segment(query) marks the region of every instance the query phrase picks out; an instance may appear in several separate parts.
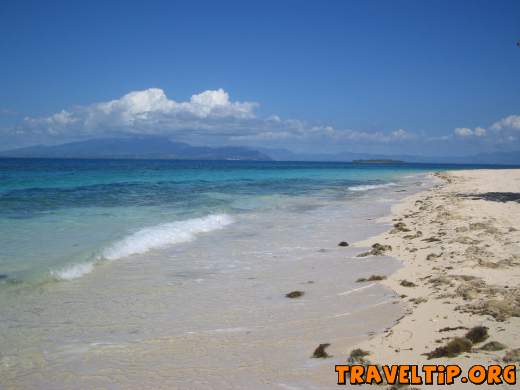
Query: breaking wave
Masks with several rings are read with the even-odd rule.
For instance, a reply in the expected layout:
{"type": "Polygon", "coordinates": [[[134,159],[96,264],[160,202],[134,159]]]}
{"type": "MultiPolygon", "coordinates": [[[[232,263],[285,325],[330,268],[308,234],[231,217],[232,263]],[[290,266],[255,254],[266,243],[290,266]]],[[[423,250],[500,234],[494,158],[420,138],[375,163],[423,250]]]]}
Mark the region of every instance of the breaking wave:
{"type": "Polygon", "coordinates": [[[203,217],[161,224],[155,226],[144,228],[116,242],[102,251],[100,256],[95,261],[68,266],[59,270],[51,271],[51,275],[56,279],[67,280],[78,278],[92,271],[96,263],[105,260],[111,261],[137,254],[142,254],[155,249],[160,249],[168,246],[191,241],[195,239],[198,234],[205,233],[221,229],[234,222],[232,218],[225,214],[216,214],[203,217]]]}

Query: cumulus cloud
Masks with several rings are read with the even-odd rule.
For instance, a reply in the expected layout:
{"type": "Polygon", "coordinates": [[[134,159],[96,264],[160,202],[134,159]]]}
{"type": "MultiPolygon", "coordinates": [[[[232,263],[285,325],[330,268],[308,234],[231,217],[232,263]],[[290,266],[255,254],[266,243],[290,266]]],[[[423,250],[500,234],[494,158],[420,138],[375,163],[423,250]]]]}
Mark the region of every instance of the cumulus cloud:
{"type": "Polygon", "coordinates": [[[465,128],[458,128],[454,129],[455,136],[456,135],[460,137],[482,137],[486,136],[487,132],[488,131],[484,128],[480,127],[476,127],[475,129],[465,128]]]}
{"type": "Polygon", "coordinates": [[[370,131],[334,127],[324,123],[313,123],[300,119],[284,118],[277,115],[261,115],[257,113],[258,102],[233,100],[224,89],[208,90],[193,95],[184,101],[171,99],[160,87],[142,90],[130,92],[116,99],[66,109],[41,117],[25,117],[15,124],[0,128],[0,135],[4,136],[4,148],[30,145],[37,143],[59,143],[82,139],[132,135],[158,135],[198,145],[241,145],[275,147],[285,147],[296,150],[318,150],[322,148],[328,151],[360,148],[365,151],[382,152],[418,150],[430,150],[432,144],[453,148],[457,153],[461,147],[479,149],[494,148],[498,145],[511,147],[520,137],[520,115],[510,115],[498,120],[487,127],[460,127],[445,135],[430,136],[424,133],[415,133],[402,128],[370,131]]]}
{"type": "Polygon", "coordinates": [[[464,142],[468,145],[478,145],[482,149],[495,150],[499,148],[505,150],[517,151],[520,147],[520,115],[510,115],[494,121],[487,128],[483,127],[469,128],[457,128],[453,131],[456,139],[460,142],[464,142]]]}
{"type": "Polygon", "coordinates": [[[481,127],[478,127],[474,129],[474,132],[475,136],[480,137],[482,137],[486,135],[487,134],[487,130],[486,129],[481,127]]]}
{"type": "Polygon", "coordinates": [[[494,123],[491,127],[491,129],[496,130],[502,130],[507,129],[520,130],[520,115],[510,115],[494,123]]]}
{"type": "Polygon", "coordinates": [[[456,128],[455,130],[454,128],[454,132],[457,136],[464,137],[468,137],[473,135],[473,131],[471,129],[467,128],[456,128]]]}
{"type": "Polygon", "coordinates": [[[34,118],[28,117],[24,118],[25,125],[27,125],[32,128],[41,129],[47,132],[52,135],[56,135],[60,133],[62,129],[66,128],[71,125],[78,121],[79,119],[75,117],[73,113],[63,110],[59,112],[47,117],[39,118],[34,118]]]}
{"type": "Polygon", "coordinates": [[[485,139],[487,143],[502,144],[510,144],[519,140],[519,136],[518,138],[520,127],[520,115],[510,115],[496,121],[487,128],[481,127],[477,127],[473,129],[469,128],[458,128],[454,129],[454,134],[461,139],[474,139],[478,138],[485,139]]]}
{"type": "Polygon", "coordinates": [[[318,138],[340,143],[348,141],[380,143],[397,142],[412,139],[415,135],[403,129],[387,132],[368,132],[345,129],[337,129],[331,126],[310,124],[305,121],[294,119],[283,119],[276,115],[260,117],[254,112],[259,103],[233,101],[227,92],[222,89],[205,91],[194,95],[187,101],[177,101],[170,99],[162,89],[151,88],[144,90],[131,92],[117,99],[61,111],[45,117],[26,117],[16,130],[26,134],[47,135],[51,137],[75,138],[125,134],[156,135],[171,136],[181,140],[207,143],[211,140],[219,143],[250,141],[264,142],[290,140],[304,140],[308,142],[318,138]]]}
{"type": "Polygon", "coordinates": [[[70,111],[63,110],[47,117],[33,118],[29,117],[24,120],[26,126],[55,134],[73,131],[77,133],[96,133],[98,129],[134,132],[149,132],[169,130],[182,127],[193,128],[203,128],[204,124],[226,119],[231,120],[255,118],[254,109],[257,103],[245,102],[231,102],[228,94],[222,89],[205,91],[191,96],[190,100],[185,102],[179,102],[169,99],[162,89],[151,88],[145,90],[131,92],[117,99],[76,108],[70,111]]]}

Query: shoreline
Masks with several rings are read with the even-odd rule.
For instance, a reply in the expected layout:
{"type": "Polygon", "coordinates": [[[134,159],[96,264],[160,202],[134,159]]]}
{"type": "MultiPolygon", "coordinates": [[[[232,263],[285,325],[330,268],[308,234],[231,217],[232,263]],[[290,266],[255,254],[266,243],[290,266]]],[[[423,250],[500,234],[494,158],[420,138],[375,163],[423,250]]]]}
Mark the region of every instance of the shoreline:
{"type": "Polygon", "coordinates": [[[226,229],[198,237],[196,241],[181,243],[169,249],[119,259],[116,265],[102,264],[97,271],[76,279],[45,285],[21,295],[9,293],[2,305],[6,340],[0,362],[0,368],[6,388],[31,388],[109,387],[123,382],[125,388],[155,387],[160,388],[326,388],[334,384],[333,359],[312,359],[313,352],[320,343],[331,343],[327,353],[338,358],[357,343],[391,325],[400,315],[393,291],[375,283],[360,290],[354,280],[369,272],[393,272],[398,266],[398,260],[385,257],[366,258],[362,263],[356,260],[357,248],[337,246],[341,240],[361,240],[384,231],[385,227],[376,225],[374,221],[389,213],[391,205],[403,198],[409,185],[383,191],[368,189],[353,197],[328,200],[294,199],[288,212],[271,211],[260,216],[245,214],[226,229]],[[303,295],[294,300],[286,297],[292,291],[303,291],[303,295]],[[14,322],[33,326],[6,327],[14,322]],[[119,371],[124,369],[125,379],[120,382],[119,371]]]}
{"type": "MultiPolygon", "coordinates": [[[[507,192],[520,193],[520,170],[472,170],[412,176],[377,194],[368,190],[347,208],[341,200],[300,213],[277,214],[276,224],[268,213],[260,218],[247,215],[217,234],[201,235],[195,243],[186,242],[167,250],[122,259],[114,266],[65,283],[56,283],[45,290],[48,305],[43,312],[22,316],[13,310],[11,318],[41,322],[63,317],[57,333],[54,328],[24,329],[24,341],[11,345],[17,352],[0,359],[0,372],[5,369],[6,388],[33,387],[60,389],[72,386],[110,386],[118,382],[118,367],[125,371],[124,388],[158,387],[215,388],[278,388],[308,389],[336,387],[335,364],[345,364],[351,351],[360,348],[370,354],[362,358],[375,364],[460,364],[464,370],[475,364],[505,364],[503,357],[520,346],[520,317],[515,317],[519,304],[509,300],[506,304],[495,302],[520,295],[520,249],[519,203],[504,201],[517,199],[507,192]],[[490,337],[474,344],[473,351],[453,358],[428,359],[425,355],[476,326],[486,326],[490,337]],[[229,266],[230,249],[240,251],[233,268],[219,272],[193,272],[220,259],[229,266]],[[480,350],[491,341],[505,345],[500,351],[480,350]],[[325,359],[313,358],[314,350],[327,343],[325,359]],[[92,315],[104,309],[106,315],[101,323],[92,315]],[[373,253],[359,257],[376,243],[382,245],[373,253]],[[21,368],[32,365],[32,372],[24,375],[21,368]],[[382,281],[370,280],[371,275],[387,277],[382,281]],[[292,292],[302,292],[294,300],[286,295],[292,292]],[[346,238],[351,245],[337,245],[346,238]],[[193,263],[205,259],[206,263],[193,263]]],[[[452,388],[473,388],[456,383],[452,388]]]]}
{"type": "MultiPolygon", "coordinates": [[[[464,370],[475,364],[517,364],[520,359],[520,218],[520,170],[477,170],[455,171],[432,174],[443,182],[425,191],[407,197],[392,207],[391,214],[378,222],[394,224],[393,229],[364,241],[356,242],[353,247],[370,247],[376,243],[391,246],[380,250],[383,254],[398,258],[403,267],[390,275],[374,275],[386,278],[379,283],[394,291],[401,299],[405,314],[395,325],[356,346],[370,353],[364,360],[377,364],[459,364],[464,370]],[[487,327],[485,340],[475,340],[470,352],[464,352],[452,357],[428,358],[428,354],[445,345],[456,337],[464,337],[470,329],[477,326],[487,327]]],[[[466,388],[475,386],[456,382],[451,388],[466,388]]],[[[496,387],[512,388],[503,384],[496,387]]],[[[360,282],[360,287],[369,282],[360,282]]]]}

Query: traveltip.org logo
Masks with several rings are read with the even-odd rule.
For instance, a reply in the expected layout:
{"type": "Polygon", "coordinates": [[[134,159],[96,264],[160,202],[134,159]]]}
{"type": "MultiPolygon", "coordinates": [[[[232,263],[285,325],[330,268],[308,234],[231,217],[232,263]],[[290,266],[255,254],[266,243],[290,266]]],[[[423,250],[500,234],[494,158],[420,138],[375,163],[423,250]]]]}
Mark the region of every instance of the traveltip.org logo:
{"type": "Polygon", "coordinates": [[[463,369],[457,365],[422,365],[419,369],[419,365],[368,365],[355,364],[351,365],[336,365],[335,370],[337,374],[337,385],[356,384],[379,384],[386,383],[390,385],[451,385],[458,382],[478,385],[485,384],[492,385],[505,384],[512,385],[516,384],[516,365],[508,365],[504,366],[496,365],[472,365],[464,376],[463,369]]]}

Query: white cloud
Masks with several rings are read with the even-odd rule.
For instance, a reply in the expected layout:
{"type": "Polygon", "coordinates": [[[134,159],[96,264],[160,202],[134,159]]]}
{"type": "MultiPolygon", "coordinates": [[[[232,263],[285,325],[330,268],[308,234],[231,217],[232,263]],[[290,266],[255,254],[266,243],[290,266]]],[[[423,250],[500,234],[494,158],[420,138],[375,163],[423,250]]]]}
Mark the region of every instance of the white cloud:
{"type": "Polygon", "coordinates": [[[520,130],[520,115],[511,115],[501,119],[493,124],[491,127],[491,129],[495,130],[512,129],[516,130],[520,130]]]}
{"type": "Polygon", "coordinates": [[[151,88],[146,90],[131,92],[118,99],[107,102],[95,104],[91,106],[87,109],[90,115],[102,117],[104,115],[117,115],[126,123],[131,123],[138,120],[145,119],[150,119],[153,115],[158,114],[174,117],[183,116],[190,116],[194,118],[223,117],[248,118],[254,117],[254,108],[257,103],[243,102],[230,102],[228,93],[221,89],[215,90],[209,90],[191,96],[190,101],[186,102],[177,102],[168,98],[162,89],[155,88],[151,88]]]}
{"type": "Polygon", "coordinates": [[[205,91],[194,95],[187,101],[176,101],[167,97],[164,91],[157,87],[144,90],[131,92],[117,99],[61,111],[46,117],[33,118],[28,116],[17,129],[28,134],[47,135],[51,137],[79,138],[123,134],[135,134],[171,136],[180,140],[207,143],[211,141],[219,143],[247,141],[263,142],[281,140],[292,140],[310,142],[324,139],[334,143],[357,142],[386,143],[403,141],[413,138],[413,134],[403,129],[387,132],[366,132],[347,129],[339,129],[325,125],[313,125],[297,119],[283,119],[276,115],[259,118],[255,112],[258,103],[232,101],[228,93],[222,89],[205,91]]]}
{"type": "Polygon", "coordinates": [[[477,127],[473,129],[467,128],[458,128],[454,129],[455,136],[468,139],[476,137],[486,139],[488,143],[492,143],[499,144],[516,142],[518,139],[518,132],[520,129],[520,115],[510,115],[495,122],[490,126],[487,129],[483,127],[477,127]]]}
{"type": "Polygon", "coordinates": [[[479,137],[485,136],[487,132],[485,128],[479,127],[478,127],[474,129],[474,134],[479,137]]]}
{"type": "Polygon", "coordinates": [[[519,143],[520,115],[511,115],[497,121],[488,127],[458,127],[449,134],[432,137],[425,133],[415,133],[401,128],[385,131],[363,131],[345,128],[338,128],[325,124],[281,117],[275,114],[262,116],[256,112],[259,103],[246,101],[235,101],[224,89],[208,90],[193,95],[185,101],[179,101],[169,98],[161,88],[151,88],[128,93],[116,99],[67,109],[42,117],[26,117],[17,125],[0,128],[0,134],[9,141],[12,146],[24,146],[36,143],[58,143],[89,138],[124,135],[156,135],[170,137],[176,140],[201,145],[241,145],[283,147],[305,150],[340,150],[360,148],[377,152],[404,151],[408,153],[410,148],[431,148],[432,143],[439,142],[457,149],[464,147],[482,148],[519,143]]]}
{"type": "Polygon", "coordinates": [[[254,109],[258,104],[249,102],[231,102],[228,94],[222,89],[205,91],[192,96],[189,101],[179,102],[169,99],[162,89],[151,88],[146,90],[130,92],[118,99],[77,108],[70,111],[65,110],[47,117],[35,118],[27,117],[24,122],[26,126],[48,131],[52,134],[74,132],[78,134],[96,134],[98,130],[135,133],[136,132],[150,133],[167,131],[179,128],[202,128],[211,123],[225,120],[250,119],[255,117],[254,109]]]}
{"type": "Polygon", "coordinates": [[[321,139],[327,139],[333,142],[339,143],[352,141],[353,142],[378,143],[386,143],[397,142],[414,138],[414,135],[403,129],[399,129],[388,133],[379,131],[375,132],[366,132],[347,129],[336,129],[331,126],[321,126],[317,125],[311,126],[302,121],[292,120],[280,121],[280,129],[277,131],[263,131],[253,134],[232,136],[230,139],[234,141],[261,141],[290,139],[302,141],[306,140],[321,139]]]}
{"type": "Polygon", "coordinates": [[[485,129],[481,127],[478,127],[473,130],[469,128],[458,128],[454,129],[455,136],[456,135],[460,137],[474,137],[472,136],[479,137],[484,137],[487,133],[486,129],[485,129]]]}
{"type": "Polygon", "coordinates": [[[398,129],[392,132],[392,137],[394,137],[396,139],[408,139],[412,136],[406,130],[402,129],[398,129]]]}
{"type": "Polygon", "coordinates": [[[464,137],[468,137],[473,135],[473,131],[471,129],[467,128],[456,128],[455,130],[454,128],[454,132],[457,136],[464,137]]]}

